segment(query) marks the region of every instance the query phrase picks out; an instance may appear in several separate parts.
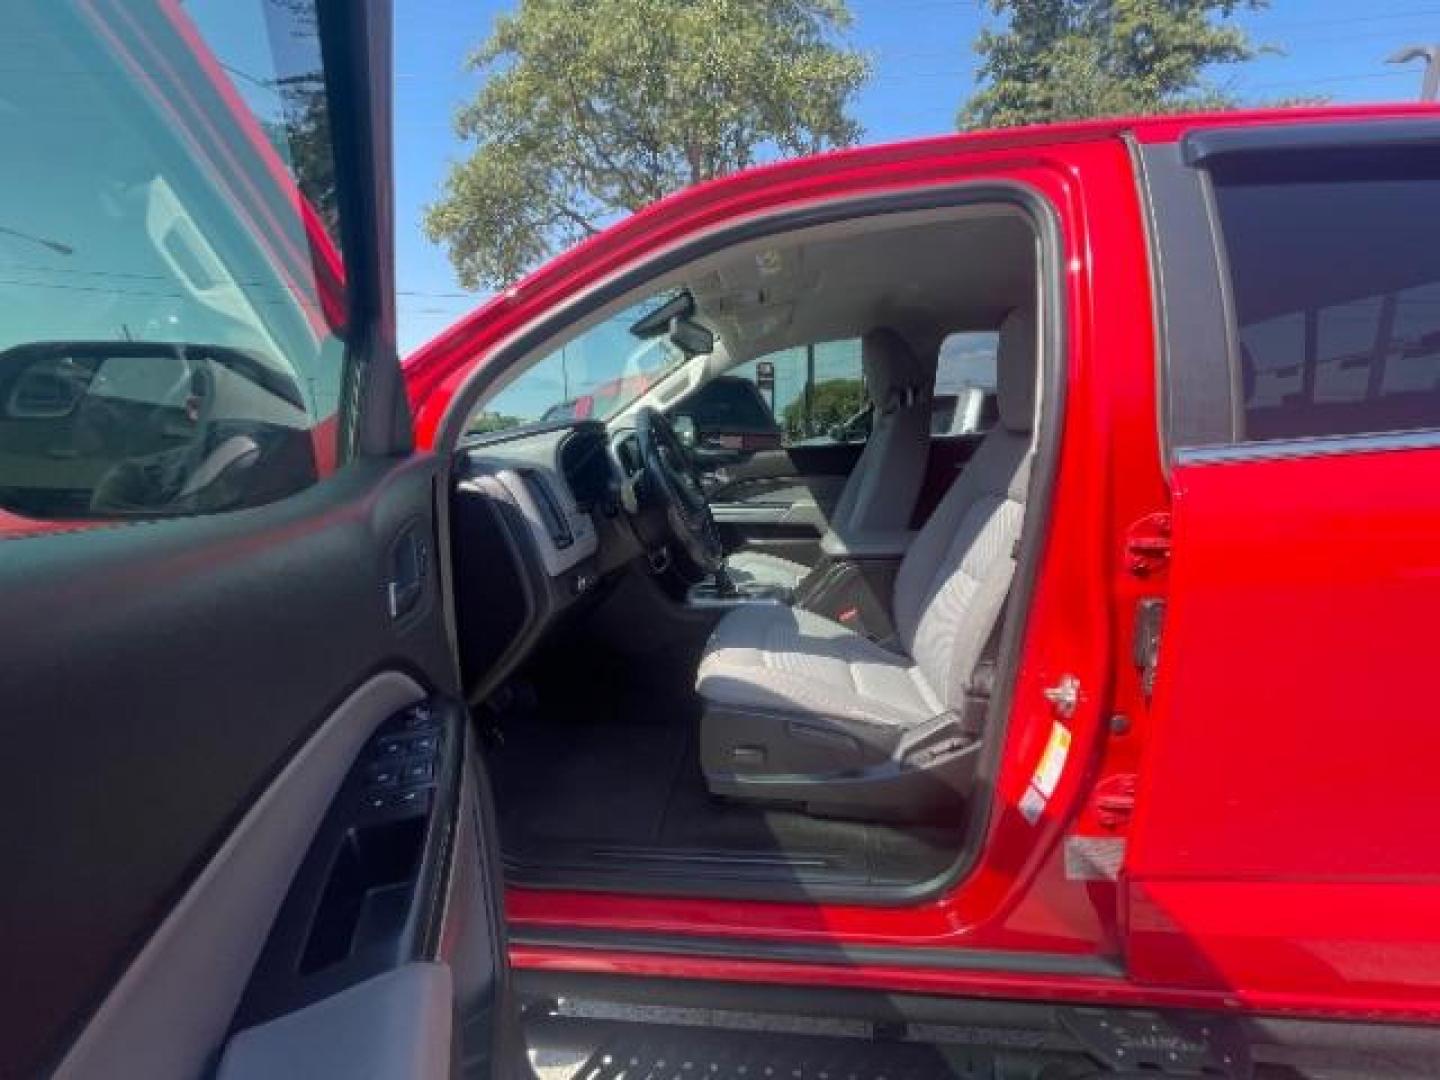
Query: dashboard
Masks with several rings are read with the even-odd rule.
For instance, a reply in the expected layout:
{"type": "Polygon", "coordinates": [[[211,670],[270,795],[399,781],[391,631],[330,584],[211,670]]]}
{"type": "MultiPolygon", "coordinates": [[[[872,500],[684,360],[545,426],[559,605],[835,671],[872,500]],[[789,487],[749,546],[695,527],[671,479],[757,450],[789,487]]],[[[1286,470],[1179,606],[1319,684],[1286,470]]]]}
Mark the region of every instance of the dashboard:
{"type": "Polygon", "coordinates": [[[622,504],[627,482],[636,470],[632,438],[623,432],[614,439],[600,421],[580,421],[483,435],[462,445],[452,497],[451,542],[456,575],[456,617],[465,686],[473,699],[489,693],[539,641],[575,609],[593,602],[623,567],[644,553],[622,504]]]}

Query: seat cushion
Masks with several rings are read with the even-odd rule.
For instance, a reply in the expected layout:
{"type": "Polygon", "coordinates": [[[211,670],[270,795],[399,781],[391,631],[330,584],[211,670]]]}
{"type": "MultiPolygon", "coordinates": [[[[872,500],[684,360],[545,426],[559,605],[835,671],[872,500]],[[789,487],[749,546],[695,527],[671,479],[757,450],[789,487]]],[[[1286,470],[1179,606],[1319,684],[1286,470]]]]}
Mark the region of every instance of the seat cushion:
{"type": "Polygon", "coordinates": [[[941,705],[913,662],[821,616],[782,605],[756,605],[738,608],[721,620],[707,645],[697,676],[697,690],[707,703],[734,708],[763,710],[815,718],[831,718],[860,726],[871,742],[897,740],[905,731],[943,711],[941,705]]]}
{"type": "Polygon", "coordinates": [[[794,591],[809,572],[811,568],[799,563],[766,553],[741,550],[728,557],[726,565],[731,577],[741,588],[762,586],[794,591]]]}

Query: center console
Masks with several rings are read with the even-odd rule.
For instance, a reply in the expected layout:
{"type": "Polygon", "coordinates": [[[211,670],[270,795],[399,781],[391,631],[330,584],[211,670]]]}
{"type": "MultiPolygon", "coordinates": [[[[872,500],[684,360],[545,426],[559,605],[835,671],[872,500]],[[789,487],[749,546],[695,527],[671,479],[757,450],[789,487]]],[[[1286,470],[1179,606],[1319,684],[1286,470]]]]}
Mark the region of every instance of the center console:
{"type": "Polygon", "coordinates": [[[792,600],[792,590],[782,586],[751,582],[743,583],[735,582],[723,564],[712,576],[690,586],[686,598],[687,605],[695,608],[715,610],[727,610],[742,606],[756,604],[786,604],[792,600]]]}
{"type": "Polygon", "coordinates": [[[685,598],[688,607],[722,611],[755,604],[788,605],[812,612],[839,623],[872,640],[888,643],[895,635],[891,609],[895,580],[902,560],[916,534],[908,530],[843,534],[827,532],[821,542],[821,560],[795,589],[760,583],[734,581],[723,566],[711,577],[690,587],[685,598]]]}

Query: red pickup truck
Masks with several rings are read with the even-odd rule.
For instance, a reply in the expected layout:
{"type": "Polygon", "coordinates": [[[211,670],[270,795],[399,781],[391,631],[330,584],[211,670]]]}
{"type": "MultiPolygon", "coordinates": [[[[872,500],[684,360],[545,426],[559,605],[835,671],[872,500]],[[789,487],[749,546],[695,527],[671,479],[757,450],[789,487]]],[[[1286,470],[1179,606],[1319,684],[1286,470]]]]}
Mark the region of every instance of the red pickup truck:
{"type": "Polygon", "coordinates": [[[10,21],[26,55],[1,71],[14,276],[0,355],[0,507],[15,517],[0,563],[0,724],[15,752],[3,787],[0,1074],[221,1075],[513,1075],[520,1034],[595,1032],[588,1076],[688,1053],[697,1071],[883,1075],[934,1049],[904,1024],[940,1024],[994,1075],[1077,1076],[1132,1069],[1234,1077],[1373,1067],[1426,1076],[1440,1059],[1440,800],[1429,667],[1440,570],[1440,109],[1381,106],[1113,120],[949,137],[835,153],[748,171],[672,196],[559,257],[402,362],[395,356],[386,15],[381,5],[265,6],[275,47],[202,10],[95,3],[19,7],[10,21]],[[741,1035],[747,1058],[687,1024],[684,1006],[849,1018],[884,1026],[892,1042],[741,1035]],[[771,437],[709,454],[696,421],[736,379],[771,437]],[[614,397],[603,418],[564,415],[548,362],[563,350],[593,360],[614,397]],[[602,364],[654,338],[672,359],[641,379],[602,364]],[[974,395],[973,422],[935,425],[935,398],[974,395]],[[277,104],[252,84],[257,63],[273,86],[310,88],[277,104]],[[621,1001],[649,1004],[647,1023],[602,1020],[621,1001]],[[477,435],[475,417],[503,414],[520,422],[477,435]],[[866,414],[828,439],[821,417],[866,414]],[[243,80],[215,56],[250,56],[243,80]]]}

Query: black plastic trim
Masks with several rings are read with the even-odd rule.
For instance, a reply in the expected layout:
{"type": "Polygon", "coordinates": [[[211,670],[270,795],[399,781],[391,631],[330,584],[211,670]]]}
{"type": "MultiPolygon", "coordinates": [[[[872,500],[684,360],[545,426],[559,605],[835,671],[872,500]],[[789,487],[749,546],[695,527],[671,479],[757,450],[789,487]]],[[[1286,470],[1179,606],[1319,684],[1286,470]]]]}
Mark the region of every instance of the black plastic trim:
{"type": "MultiPolygon", "coordinates": [[[[803,228],[866,217],[985,204],[1012,205],[1025,213],[1042,244],[1037,279],[1044,301],[1042,390],[1042,404],[1027,513],[1000,649],[989,731],[977,763],[975,809],[966,822],[966,835],[951,871],[919,885],[871,893],[855,902],[889,904],[926,901],[949,890],[969,872],[979,852],[993,809],[993,784],[1008,723],[1010,702],[1034,584],[1049,531],[1053,488],[1063,435],[1066,395],[1063,358],[1069,355],[1066,328],[1063,234],[1053,206],[1031,187],[1009,181],[976,182],[941,185],[858,199],[839,198],[816,205],[769,214],[705,234],[623,272],[550,317],[541,320],[490,355],[459,388],[437,432],[436,447],[457,446],[471,408],[488,387],[510,367],[577,322],[656,277],[713,252],[741,243],[803,228]]],[[[705,895],[724,895],[721,890],[709,889],[705,895]]]]}
{"type": "Polygon", "coordinates": [[[1351,149],[1398,149],[1434,145],[1440,138],[1440,119],[1407,118],[1333,123],[1305,123],[1208,128],[1187,133],[1179,144],[1184,164],[1191,167],[1212,164],[1216,159],[1240,154],[1351,149]]]}
{"type": "Polygon", "coordinates": [[[1223,276],[1205,185],[1205,174],[1185,164],[1175,143],[1138,147],[1136,157],[1151,249],[1160,367],[1159,394],[1162,412],[1161,430],[1168,451],[1176,448],[1230,443],[1236,435],[1234,378],[1231,361],[1232,348],[1223,276]]]}
{"type": "Polygon", "coordinates": [[[1061,1030],[1053,1005],[992,999],[908,994],[815,984],[797,985],[676,978],[664,978],[527,968],[514,971],[513,978],[517,992],[526,1000],[562,999],[646,1006],[661,1002],[671,1007],[816,1018],[829,1020],[844,1019],[883,1023],[927,1023],[1057,1032],[1061,1030]]]}
{"type": "Polygon", "coordinates": [[[318,27],[323,57],[336,176],[347,180],[337,186],[348,307],[346,323],[346,369],[341,401],[356,406],[341,409],[340,461],[361,453],[380,454],[404,453],[413,448],[408,400],[398,362],[395,325],[394,220],[391,178],[392,142],[391,8],[388,3],[353,3],[348,0],[317,0],[318,27]]]}
{"type": "Polygon", "coordinates": [[[519,927],[511,929],[510,940],[515,945],[547,948],[651,953],[679,956],[795,963],[894,966],[935,970],[983,971],[1078,975],[1118,979],[1124,975],[1119,965],[1103,958],[1072,955],[922,947],[846,946],[804,942],[776,942],[745,938],[729,938],[580,929],[519,927]]]}
{"type": "Polygon", "coordinates": [[[1177,451],[1175,458],[1178,464],[1203,465],[1374,453],[1391,453],[1440,447],[1440,429],[1423,429],[1414,431],[1353,435],[1322,435],[1293,439],[1242,442],[1233,444],[1190,448],[1177,451]]]}

